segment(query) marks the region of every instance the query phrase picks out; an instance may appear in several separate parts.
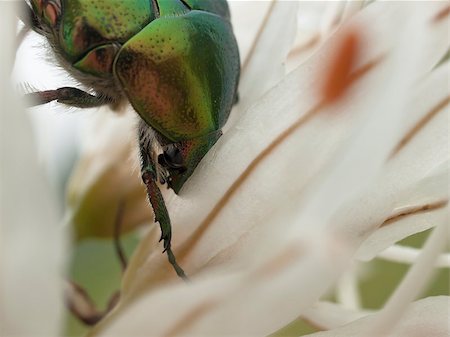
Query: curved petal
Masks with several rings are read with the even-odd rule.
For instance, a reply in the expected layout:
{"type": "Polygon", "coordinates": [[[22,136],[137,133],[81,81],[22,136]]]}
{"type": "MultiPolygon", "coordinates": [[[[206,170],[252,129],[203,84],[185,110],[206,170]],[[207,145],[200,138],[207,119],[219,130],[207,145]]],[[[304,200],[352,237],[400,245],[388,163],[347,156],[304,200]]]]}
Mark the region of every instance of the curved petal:
{"type": "MultiPolygon", "coordinates": [[[[411,337],[434,336],[448,336],[448,308],[450,304],[450,298],[446,296],[440,296],[423,299],[413,303],[399,323],[387,336],[391,337],[411,337]]],[[[377,314],[374,314],[351,323],[342,327],[323,332],[306,335],[309,337],[357,337],[361,336],[361,331],[365,331],[372,323],[377,314]]]]}
{"type": "MultiPolygon", "coordinates": [[[[420,249],[399,245],[393,245],[378,254],[377,257],[383,259],[390,261],[408,264],[412,264],[416,262],[422,250],[420,249]]],[[[437,258],[435,266],[438,268],[450,268],[450,253],[443,253],[437,258]]]]}
{"type": "Polygon", "coordinates": [[[302,317],[313,325],[317,327],[321,330],[331,330],[350,323],[351,323],[372,313],[369,311],[362,311],[350,310],[338,304],[331,302],[323,302],[323,301],[315,304],[310,308],[305,311],[302,315],[302,317]]]}
{"type": "Polygon", "coordinates": [[[271,5],[253,47],[248,58],[248,62],[244,62],[239,86],[240,98],[238,107],[239,115],[245,112],[246,109],[266,92],[282,79],[285,74],[285,69],[284,65],[295,38],[295,33],[297,29],[298,1],[282,1],[274,0],[271,5]]]}
{"type": "MultiPolygon", "coordinates": [[[[318,177],[324,167],[331,164],[330,155],[348,135],[348,131],[358,119],[343,105],[336,111],[324,112],[313,119],[308,114],[317,101],[314,91],[314,82],[320,71],[323,56],[318,55],[290,75],[257,104],[251,108],[237,126],[224,135],[215,148],[207,155],[181,193],[180,197],[174,197],[167,202],[174,226],[174,251],[182,244],[189,247],[190,255],[184,262],[184,266],[192,274],[221,253],[228,261],[230,256],[226,251],[239,241],[239,237],[243,237],[243,247],[257,226],[277,210],[275,205],[284,205],[295,198],[295,203],[301,203],[302,198],[318,177]],[[288,146],[270,154],[270,160],[264,161],[264,165],[253,170],[244,185],[240,183],[238,178],[252,163],[257,156],[264,152],[276,138],[290,127],[300,120],[301,127],[289,141],[283,143],[288,146]],[[212,227],[208,228],[208,213],[220,204],[219,200],[233,191],[233,181],[238,181],[240,193],[231,199],[212,227]]],[[[153,254],[157,234],[155,230],[140,246],[131,264],[125,279],[124,288],[125,294],[139,284],[149,286],[155,281],[159,282],[171,275],[170,268],[160,268],[166,265],[164,258],[158,251],[153,254]]],[[[367,7],[371,12],[362,11],[360,20],[366,22],[371,18],[383,27],[389,27],[389,22],[396,22],[398,7],[393,6],[390,16],[383,6],[373,11],[374,6],[367,7]],[[382,11],[386,22],[382,23],[379,18],[382,11]]],[[[372,44],[372,52],[365,59],[372,60],[387,51],[389,43],[372,44]]],[[[353,99],[348,101],[352,106],[352,112],[363,111],[367,96],[365,91],[358,106],[353,99]]],[[[429,59],[415,68],[415,72],[423,74],[431,67],[429,59]]],[[[329,45],[322,51],[322,55],[327,55],[333,46],[329,45]]],[[[435,48],[436,54],[441,54],[442,46],[435,48]]],[[[381,76],[379,84],[384,87],[385,78],[381,76]]],[[[386,36],[386,31],[378,31],[380,35],[386,36]]],[[[368,77],[366,81],[370,83],[375,79],[368,77]]],[[[380,99],[374,92],[374,99],[380,99]]],[[[388,208],[383,214],[391,212],[388,208]]]]}
{"type": "Polygon", "coordinates": [[[1,216],[0,249],[1,276],[0,289],[0,323],[2,335],[13,336],[29,336],[34,335],[57,336],[62,322],[63,302],[61,294],[63,287],[61,275],[66,256],[65,235],[57,225],[58,221],[57,206],[46,178],[38,164],[32,130],[24,109],[18,102],[9,82],[13,57],[15,49],[15,34],[17,25],[15,7],[16,2],[0,2],[0,34],[4,49],[0,58],[0,101],[2,105],[0,112],[1,121],[0,142],[1,163],[0,176],[0,212],[1,216]]]}
{"type": "MultiPolygon", "coordinates": [[[[125,334],[144,335],[150,331],[156,335],[170,336],[187,335],[210,335],[219,333],[225,335],[248,334],[259,335],[261,330],[267,334],[275,330],[273,322],[281,320],[286,325],[289,321],[289,317],[284,317],[285,309],[274,311],[270,308],[283,308],[286,304],[285,298],[293,291],[290,287],[284,287],[285,281],[294,282],[292,276],[284,279],[279,277],[290,270],[296,269],[305,276],[295,280],[298,288],[305,298],[312,300],[313,294],[310,289],[328,282],[342,268],[342,264],[348,256],[345,247],[332,238],[317,237],[313,234],[284,247],[283,251],[250,270],[236,273],[211,273],[206,277],[195,278],[191,284],[172,284],[162,288],[158,292],[146,292],[130,306],[113,313],[108,325],[102,324],[95,328],[91,336],[119,336],[125,334]],[[266,316],[261,321],[261,312],[271,311],[270,317],[266,316]],[[259,305],[268,298],[272,299],[265,305],[259,305]],[[277,296],[270,295],[275,287],[277,296]],[[148,313],[168,313],[161,316],[148,313]],[[317,273],[322,275],[323,279],[317,279],[317,273]],[[175,300],[179,305],[174,305],[175,300]]],[[[308,306],[306,300],[304,304],[293,300],[287,304],[299,310],[308,306]]]]}
{"type": "Polygon", "coordinates": [[[397,189],[394,209],[377,231],[368,237],[357,253],[357,257],[364,260],[370,260],[378,253],[398,241],[412,234],[426,230],[436,225],[436,221],[448,210],[448,181],[450,154],[448,147],[449,138],[448,115],[450,104],[450,97],[447,86],[448,77],[450,73],[450,65],[448,62],[432,72],[419,88],[413,90],[412,99],[407,107],[408,115],[404,122],[404,136],[395,149],[377,185],[380,195],[390,193],[397,189]]]}
{"type": "Polygon", "coordinates": [[[82,147],[80,158],[71,175],[67,188],[67,202],[66,221],[74,226],[76,240],[88,237],[112,237],[119,206],[124,205],[124,211],[121,222],[121,232],[125,233],[134,229],[138,226],[153,220],[153,213],[147,202],[145,190],[141,183],[137,151],[138,147],[135,128],[136,117],[135,113],[131,111],[121,114],[113,114],[108,110],[99,109],[96,113],[94,118],[90,120],[85,131],[84,143],[82,147]]]}
{"type": "MultiPolygon", "coordinates": [[[[323,59],[334,51],[336,40],[332,40],[317,56],[294,72],[250,109],[237,126],[229,130],[202,162],[178,198],[173,199],[168,203],[174,225],[174,250],[182,264],[191,276],[201,272],[211,275],[239,267],[238,281],[227,287],[204,287],[214,305],[204,307],[196,299],[198,294],[183,284],[169,286],[179,294],[186,292],[184,312],[195,313],[186,318],[177,309],[178,298],[170,296],[170,290],[157,303],[172,308],[175,317],[157,317],[140,322],[135,331],[147,331],[151,327],[179,327],[176,334],[199,333],[210,334],[214,332],[268,334],[290,321],[318,298],[342,271],[356,248],[384,219],[395,207],[395,194],[390,199],[376,193],[372,198],[378,203],[374,210],[370,201],[355,211],[348,209],[339,214],[335,214],[375,184],[390,153],[401,138],[398,132],[412,84],[430,70],[446,49],[446,40],[423,53],[419,43],[427,43],[443,33],[429,28],[429,20],[442,6],[435,4],[417,8],[414,4],[383,3],[370,6],[350,22],[351,26],[372,21],[377,28],[364,30],[367,44],[356,68],[359,76],[348,96],[340,104],[325,107],[319,103],[315,91],[323,59]],[[404,25],[404,31],[393,30],[400,22],[404,25]],[[384,131],[388,134],[384,139],[377,138],[384,131]],[[422,58],[424,54],[432,54],[431,58],[422,58]],[[307,201],[309,213],[304,213],[307,201]],[[273,313],[274,306],[281,309],[273,313]]],[[[159,309],[153,299],[160,295],[148,291],[175,278],[164,257],[154,251],[152,233],[140,246],[125,277],[122,301],[113,316],[100,329],[110,324],[126,326],[135,308],[131,300],[144,296],[138,302],[146,300],[149,313],[159,309]]]]}

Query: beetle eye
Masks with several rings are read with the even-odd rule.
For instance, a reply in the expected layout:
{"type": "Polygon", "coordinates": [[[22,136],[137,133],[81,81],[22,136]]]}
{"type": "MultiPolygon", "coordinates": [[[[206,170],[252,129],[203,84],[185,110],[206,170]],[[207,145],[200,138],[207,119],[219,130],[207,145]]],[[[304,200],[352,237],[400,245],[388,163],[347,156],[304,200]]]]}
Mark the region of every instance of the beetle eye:
{"type": "Polygon", "coordinates": [[[164,150],[163,154],[160,155],[158,161],[164,166],[174,169],[182,169],[183,167],[183,158],[180,150],[174,146],[169,146],[164,150]]]}

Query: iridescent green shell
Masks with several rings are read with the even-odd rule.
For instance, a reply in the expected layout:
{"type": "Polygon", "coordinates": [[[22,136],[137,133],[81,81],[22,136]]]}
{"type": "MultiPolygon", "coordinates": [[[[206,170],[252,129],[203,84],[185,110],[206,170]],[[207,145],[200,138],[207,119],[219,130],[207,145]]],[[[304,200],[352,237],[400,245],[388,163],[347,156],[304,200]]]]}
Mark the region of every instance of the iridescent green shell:
{"type": "Polygon", "coordinates": [[[133,106],[145,121],[163,135],[174,142],[191,139],[205,135],[221,128],[226,120],[234,102],[239,72],[239,57],[230,23],[218,16],[210,13],[194,10],[178,16],[161,17],[151,23],[127,42],[120,51],[114,68],[116,76],[121,82],[125,92],[133,106]]]}
{"type": "Polygon", "coordinates": [[[66,0],[62,2],[64,11],[59,32],[60,46],[66,57],[70,60],[78,60],[94,47],[97,46],[112,43],[123,44],[148,24],[156,18],[156,13],[152,1],[146,0],[66,0]]]}
{"type": "Polygon", "coordinates": [[[168,184],[177,192],[192,173],[199,162],[221,135],[221,129],[225,123],[236,99],[240,67],[238,47],[232,30],[228,5],[225,0],[55,0],[47,3],[42,0],[31,0],[34,12],[46,21],[48,36],[54,49],[74,69],[74,76],[95,88],[96,83],[101,92],[107,90],[109,96],[117,87],[119,96],[124,94],[144,121],[158,133],[158,139],[166,144],[176,143],[182,155],[184,171],[168,169],[171,179],[168,184]]]}

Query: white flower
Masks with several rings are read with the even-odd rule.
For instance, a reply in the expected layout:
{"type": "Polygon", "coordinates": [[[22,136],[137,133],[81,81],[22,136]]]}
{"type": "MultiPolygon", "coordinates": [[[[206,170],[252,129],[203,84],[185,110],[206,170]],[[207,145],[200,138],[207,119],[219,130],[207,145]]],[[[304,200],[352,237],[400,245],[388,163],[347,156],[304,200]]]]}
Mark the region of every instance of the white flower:
{"type": "Polygon", "coordinates": [[[63,285],[61,275],[66,260],[67,244],[65,236],[57,226],[59,214],[53,194],[39,165],[33,143],[32,129],[21,105],[15,100],[16,94],[11,88],[9,81],[15,47],[16,18],[14,2],[0,2],[0,34],[4,49],[0,59],[0,153],[1,157],[0,180],[0,332],[1,336],[57,336],[60,330],[64,309],[61,297],[63,285]]]}
{"type": "MultiPolygon", "coordinates": [[[[436,66],[448,49],[448,5],[440,2],[374,2],[355,14],[361,3],[351,3],[331,10],[319,30],[313,30],[305,40],[294,37],[298,6],[304,3],[274,2],[251,56],[243,69],[240,94],[242,98],[226,128],[224,135],[203,160],[178,197],[167,193],[166,199],[173,226],[173,249],[179,261],[192,280],[186,284],[177,278],[158,244],[159,230],[156,225],[140,243],[124,276],[120,303],[92,332],[92,336],[151,336],[169,335],[206,336],[217,335],[238,336],[269,335],[300,316],[327,331],[316,336],[377,336],[382,335],[409,336],[413,333],[440,336],[449,333],[444,309],[448,307],[448,297],[427,298],[409,306],[432,275],[435,259],[441,266],[450,267],[448,255],[441,254],[447,242],[448,218],[448,116],[449,94],[447,82],[450,70],[448,61],[436,66]],[[350,272],[339,283],[341,305],[320,301],[321,296],[343,276],[353,261],[371,259],[378,256],[411,262],[412,268],[381,311],[372,313],[358,307],[355,275],[350,272]],[[408,236],[436,226],[427,243],[420,251],[404,251],[394,243],[408,236]],[[285,62],[295,70],[284,76],[285,62]]],[[[257,13],[254,3],[248,2],[248,11],[257,13]]]]}

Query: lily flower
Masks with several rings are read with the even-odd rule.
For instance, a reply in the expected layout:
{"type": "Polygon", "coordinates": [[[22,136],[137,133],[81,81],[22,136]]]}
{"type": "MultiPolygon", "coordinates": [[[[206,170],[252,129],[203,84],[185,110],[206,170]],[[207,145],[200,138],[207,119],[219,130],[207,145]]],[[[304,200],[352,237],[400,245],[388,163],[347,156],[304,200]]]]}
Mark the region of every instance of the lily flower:
{"type": "MultiPolygon", "coordinates": [[[[449,296],[431,297],[415,301],[437,266],[450,268],[449,255],[443,252],[448,241],[448,194],[449,152],[448,148],[449,62],[442,59],[449,47],[448,26],[450,8],[444,2],[377,2],[333,8],[320,28],[305,38],[297,38],[298,31],[304,31],[297,10],[303,3],[276,1],[269,7],[243,69],[240,91],[241,100],[235,109],[222,137],[205,157],[177,197],[169,191],[164,196],[173,226],[173,251],[190,278],[188,284],[177,278],[158,245],[159,229],[156,225],[145,235],[133,255],[123,278],[120,300],[112,312],[90,331],[89,336],[201,336],[220,335],[237,336],[270,335],[300,317],[323,331],[310,336],[446,335],[449,296]],[[411,264],[409,271],[381,310],[371,311],[357,306],[357,276],[348,271],[354,261],[368,261],[378,256],[411,264]],[[397,241],[431,228],[432,232],[422,250],[403,249],[397,241]],[[325,302],[323,296],[340,281],[342,303],[325,302]]],[[[253,13],[254,2],[239,4],[253,13]]]]}

